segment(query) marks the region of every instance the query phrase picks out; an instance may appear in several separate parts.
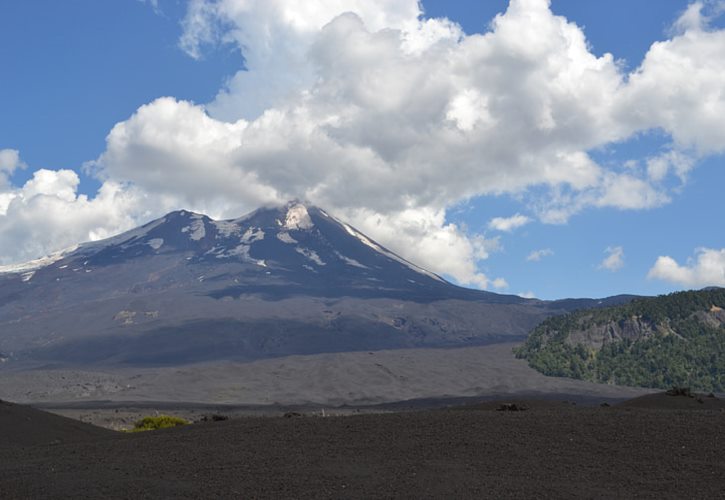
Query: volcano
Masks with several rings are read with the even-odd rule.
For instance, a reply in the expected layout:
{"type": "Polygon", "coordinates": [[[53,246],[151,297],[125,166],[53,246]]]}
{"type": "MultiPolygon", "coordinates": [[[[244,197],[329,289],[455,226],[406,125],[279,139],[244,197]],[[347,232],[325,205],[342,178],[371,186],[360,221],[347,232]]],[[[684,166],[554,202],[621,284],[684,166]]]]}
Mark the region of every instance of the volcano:
{"type": "Polygon", "coordinates": [[[105,240],[81,244],[76,247],[30,263],[0,268],[0,359],[5,366],[55,363],[64,365],[172,365],[213,360],[249,360],[288,355],[420,347],[467,346],[522,339],[531,328],[550,315],[598,303],[590,300],[547,302],[459,287],[395,254],[360,231],[315,206],[295,201],[283,206],[259,209],[238,219],[218,221],[186,210],[175,211],[130,231],[105,240]]]}

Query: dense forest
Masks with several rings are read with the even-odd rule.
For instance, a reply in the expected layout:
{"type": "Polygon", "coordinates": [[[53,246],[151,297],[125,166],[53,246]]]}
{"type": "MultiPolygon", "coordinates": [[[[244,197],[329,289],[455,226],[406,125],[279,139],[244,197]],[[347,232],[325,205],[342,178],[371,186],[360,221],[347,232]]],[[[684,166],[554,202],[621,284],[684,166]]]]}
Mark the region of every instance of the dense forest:
{"type": "Polygon", "coordinates": [[[524,344],[515,350],[516,356],[527,360],[530,366],[547,375],[568,377],[606,383],[657,388],[681,386],[703,391],[725,391],[725,289],[718,288],[699,291],[680,292],[658,297],[637,299],[625,305],[601,309],[578,311],[567,315],[550,318],[534,329],[524,344]]]}

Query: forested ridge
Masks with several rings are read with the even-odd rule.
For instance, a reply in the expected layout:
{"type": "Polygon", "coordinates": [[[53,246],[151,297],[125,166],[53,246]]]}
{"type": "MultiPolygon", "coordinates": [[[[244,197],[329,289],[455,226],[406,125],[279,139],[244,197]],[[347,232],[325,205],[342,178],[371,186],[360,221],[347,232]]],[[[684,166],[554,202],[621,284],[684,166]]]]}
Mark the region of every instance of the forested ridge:
{"type": "Polygon", "coordinates": [[[524,344],[515,350],[516,356],[527,360],[530,366],[547,375],[567,377],[605,383],[658,388],[684,386],[703,391],[725,391],[725,289],[718,288],[698,291],[680,292],[652,298],[637,299],[627,304],[603,309],[584,310],[548,319],[533,330],[524,344]]]}

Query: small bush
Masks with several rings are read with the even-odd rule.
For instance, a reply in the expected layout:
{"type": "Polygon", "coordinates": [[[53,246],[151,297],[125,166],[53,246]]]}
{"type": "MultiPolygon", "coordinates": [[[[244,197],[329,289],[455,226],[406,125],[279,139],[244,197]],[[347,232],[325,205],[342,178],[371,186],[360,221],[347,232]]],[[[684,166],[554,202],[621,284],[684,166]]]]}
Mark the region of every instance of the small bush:
{"type": "Polygon", "coordinates": [[[183,418],[166,415],[158,415],[160,416],[145,417],[135,423],[131,432],[137,432],[161,429],[181,426],[189,424],[189,422],[183,418]]]}

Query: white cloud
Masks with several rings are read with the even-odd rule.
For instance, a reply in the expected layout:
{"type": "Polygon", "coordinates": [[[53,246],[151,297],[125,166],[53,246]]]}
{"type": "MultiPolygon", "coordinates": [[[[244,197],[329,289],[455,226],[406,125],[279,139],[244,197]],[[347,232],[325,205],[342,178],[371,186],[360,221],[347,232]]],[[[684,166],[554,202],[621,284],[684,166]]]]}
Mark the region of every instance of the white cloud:
{"type": "Polygon", "coordinates": [[[480,235],[468,236],[457,225],[445,222],[445,212],[426,209],[412,209],[389,215],[378,213],[366,209],[346,211],[340,215],[360,230],[374,237],[388,248],[421,266],[442,275],[453,276],[460,284],[475,286],[481,288],[504,288],[508,286],[502,278],[491,279],[477,269],[477,262],[486,259],[491,253],[499,250],[500,244],[498,238],[488,239],[480,235]]]}
{"type": "MultiPolygon", "coordinates": [[[[10,175],[17,169],[22,169],[26,167],[25,163],[20,158],[19,151],[12,149],[0,149],[0,191],[8,188],[10,175]]],[[[3,204],[2,199],[2,195],[0,192],[0,213],[1,213],[3,204]]]]}
{"type": "Polygon", "coordinates": [[[687,175],[695,166],[695,161],[693,157],[675,150],[671,150],[647,159],[647,173],[650,179],[656,182],[660,182],[672,172],[684,183],[687,179],[687,175]]]}
{"type": "Polygon", "coordinates": [[[499,290],[502,290],[508,288],[509,286],[508,282],[504,279],[502,278],[498,278],[492,281],[492,283],[493,287],[499,290]]]}
{"type": "Polygon", "coordinates": [[[523,298],[530,299],[535,299],[536,297],[536,295],[531,291],[527,291],[525,292],[519,292],[517,295],[523,298]]]}
{"type": "MultiPolygon", "coordinates": [[[[212,47],[220,43],[233,44],[243,53],[245,68],[235,74],[207,107],[213,117],[231,121],[243,117],[249,119],[256,118],[265,110],[309,87],[316,79],[314,67],[310,65],[308,50],[323,27],[338,16],[347,12],[355,12],[370,30],[413,28],[412,33],[418,33],[420,7],[417,0],[321,0],[298,2],[283,0],[191,0],[183,24],[184,30],[179,46],[194,58],[202,57],[205,45],[212,47]]],[[[428,30],[429,37],[435,34],[428,30]]]]}
{"type": "Polygon", "coordinates": [[[489,222],[488,227],[495,230],[506,232],[510,232],[531,222],[531,218],[517,213],[510,217],[495,217],[489,222]]]}
{"type": "Polygon", "coordinates": [[[601,193],[593,204],[600,207],[612,207],[622,209],[647,209],[662,206],[670,201],[669,196],[647,182],[646,180],[638,178],[628,174],[611,174],[603,177],[601,193]]]}
{"type": "Polygon", "coordinates": [[[4,172],[10,174],[15,170],[19,168],[24,168],[25,164],[21,161],[19,151],[12,149],[0,149],[0,172],[4,172]]]}
{"type": "Polygon", "coordinates": [[[443,19],[421,20],[421,7],[416,0],[323,0],[303,2],[276,0],[191,0],[179,44],[194,58],[216,44],[233,44],[243,55],[244,67],[204,106],[168,97],[149,102],[108,134],[106,151],[94,162],[94,171],[106,188],[90,199],[76,195],[76,181],[62,171],[41,174],[25,187],[0,186],[0,237],[3,259],[13,261],[32,254],[31,248],[61,247],[68,238],[89,233],[86,207],[95,205],[103,216],[95,219],[94,234],[110,232],[181,207],[230,218],[262,204],[304,198],[339,214],[403,256],[470,285],[495,286],[495,281],[479,271],[478,265],[499,242],[466,231],[446,220],[447,209],[475,197],[507,194],[520,197],[543,222],[562,223],[587,208],[648,209],[666,204],[672,196],[665,181],[672,175],[684,180],[700,156],[725,151],[725,57],[725,31],[709,29],[706,22],[682,20],[673,38],[653,44],[640,68],[626,75],[610,54],[594,56],[580,27],[552,14],[547,0],[512,0],[507,11],[493,19],[489,33],[465,36],[457,25],[443,19]],[[660,129],[672,137],[672,144],[629,167],[598,164],[588,152],[652,129],[660,129]],[[32,206],[35,200],[51,199],[75,216],[59,221],[58,236],[18,231],[18,221],[34,225],[32,206]]]}
{"type": "MultiPolygon", "coordinates": [[[[161,98],[141,107],[130,119],[116,125],[107,136],[107,149],[93,167],[101,177],[129,182],[156,196],[174,200],[172,204],[217,216],[234,216],[263,204],[283,201],[286,193],[277,193],[272,182],[264,183],[253,169],[240,168],[234,161],[246,141],[245,154],[253,158],[258,155],[257,149],[271,157],[284,154],[283,147],[273,136],[262,137],[243,120],[231,124],[211,119],[201,107],[171,98],[161,98]]],[[[292,171],[295,165],[286,165],[292,171]]]]}
{"type": "Polygon", "coordinates": [[[690,4],[685,10],[673,26],[676,32],[683,33],[690,31],[699,31],[703,29],[707,23],[702,11],[704,7],[703,2],[698,1],[690,4]]]}
{"type": "Polygon", "coordinates": [[[533,262],[538,262],[544,257],[553,255],[555,253],[549,248],[544,248],[546,249],[534,250],[526,257],[526,261],[533,262]]]}
{"type": "Polygon", "coordinates": [[[648,278],[662,280],[688,287],[698,288],[708,286],[725,286],[725,249],[698,248],[694,258],[689,258],[686,264],[680,265],[670,256],[660,256],[648,273],[648,278]]]}
{"type": "Polygon", "coordinates": [[[725,114],[725,96],[722,92],[725,82],[725,58],[721,57],[725,43],[725,30],[710,30],[701,13],[704,2],[694,2],[676,23],[680,33],[672,39],[654,43],[649,50],[641,66],[631,75],[628,83],[622,90],[618,105],[618,118],[637,130],[660,128],[670,134],[678,148],[692,148],[700,154],[719,153],[725,151],[725,129],[722,118],[725,114]]]}
{"type": "Polygon", "coordinates": [[[619,246],[614,247],[607,247],[605,251],[607,255],[604,259],[599,266],[600,269],[605,269],[610,271],[615,272],[621,269],[624,265],[624,252],[623,247],[619,246]]]}
{"type": "Polygon", "coordinates": [[[72,170],[63,170],[53,171],[45,169],[41,169],[34,172],[33,178],[26,182],[20,194],[23,198],[30,199],[40,196],[53,196],[70,203],[76,199],[76,190],[80,180],[76,172],[72,170]]]}
{"type": "Polygon", "coordinates": [[[708,30],[712,21],[719,16],[725,11],[725,1],[721,0],[699,0],[690,3],[673,26],[673,31],[677,34],[683,34],[689,31],[694,32],[708,30]]]}
{"type": "Polygon", "coordinates": [[[77,195],[76,190],[79,180],[75,172],[68,170],[51,171],[38,169],[22,188],[0,193],[0,251],[0,265],[29,260],[81,242],[108,237],[119,231],[133,227],[137,221],[146,218],[149,214],[143,211],[144,199],[136,190],[125,188],[113,182],[104,183],[94,198],[89,200],[85,195],[77,195]]]}

